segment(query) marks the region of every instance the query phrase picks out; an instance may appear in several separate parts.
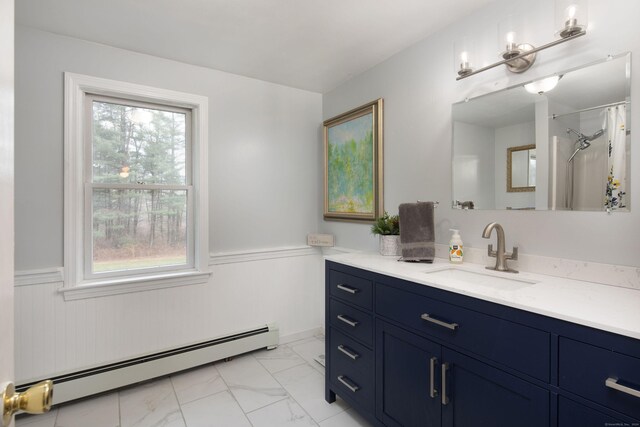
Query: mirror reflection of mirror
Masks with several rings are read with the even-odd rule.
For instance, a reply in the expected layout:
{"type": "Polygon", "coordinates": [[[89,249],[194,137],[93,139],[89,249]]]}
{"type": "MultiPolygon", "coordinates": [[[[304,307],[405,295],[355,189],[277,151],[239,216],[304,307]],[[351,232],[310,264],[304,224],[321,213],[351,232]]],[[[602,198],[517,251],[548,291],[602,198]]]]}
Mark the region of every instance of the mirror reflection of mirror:
{"type": "Polygon", "coordinates": [[[507,148],[507,192],[531,192],[535,191],[536,164],[536,149],[534,144],[522,146],[512,147],[507,148]]]}
{"type": "Polygon", "coordinates": [[[529,91],[520,85],[461,102],[453,105],[453,116],[452,199],[472,202],[476,209],[493,209],[580,210],[603,211],[629,210],[630,142],[630,52],[570,70],[554,73],[554,85],[528,85],[529,91]]]}

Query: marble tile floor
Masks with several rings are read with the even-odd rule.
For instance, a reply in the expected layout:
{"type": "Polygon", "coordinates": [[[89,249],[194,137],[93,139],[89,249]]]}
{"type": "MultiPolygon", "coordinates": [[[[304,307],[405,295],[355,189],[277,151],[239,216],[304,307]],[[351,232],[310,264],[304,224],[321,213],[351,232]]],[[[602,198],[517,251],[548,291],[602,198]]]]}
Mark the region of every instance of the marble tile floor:
{"type": "Polygon", "coordinates": [[[16,417],[16,427],[252,427],[309,426],[332,427],[370,427],[368,423],[339,398],[334,404],[324,402],[324,368],[312,358],[324,352],[324,337],[312,337],[307,339],[282,345],[273,350],[260,350],[236,357],[229,361],[220,361],[191,370],[56,407],[50,413],[36,416],[24,415],[16,417]]]}

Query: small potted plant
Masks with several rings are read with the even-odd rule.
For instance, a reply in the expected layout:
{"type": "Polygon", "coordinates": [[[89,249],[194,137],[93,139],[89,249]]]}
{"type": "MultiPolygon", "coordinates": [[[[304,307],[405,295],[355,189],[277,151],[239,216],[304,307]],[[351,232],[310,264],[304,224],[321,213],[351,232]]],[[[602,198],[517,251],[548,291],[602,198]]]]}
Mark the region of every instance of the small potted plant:
{"type": "Polygon", "coordinates": [[[401,254],[400,249],[399,235],[400,231],[399,219],[399,215],[390,215],[385,211],[383,215],[375,221],[371,228],[371,232],[380,236],[379,239],[379,248],[381,255],[393,256],[397,256],[401,254]]]}

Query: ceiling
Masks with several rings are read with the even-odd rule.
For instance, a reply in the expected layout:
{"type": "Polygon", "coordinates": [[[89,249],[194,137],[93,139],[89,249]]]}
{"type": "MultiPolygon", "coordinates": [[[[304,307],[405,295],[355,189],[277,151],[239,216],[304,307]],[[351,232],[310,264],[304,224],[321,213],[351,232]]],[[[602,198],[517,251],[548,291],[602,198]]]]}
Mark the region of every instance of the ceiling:
{"type": "Polygon", "coordinates": [[[491,0],[187,0],[20,0],[16,2],[16,23],[51,32],[192,64],[211,68],[316,92],[324,93],[466,15],[488,4],[491,0]]]}

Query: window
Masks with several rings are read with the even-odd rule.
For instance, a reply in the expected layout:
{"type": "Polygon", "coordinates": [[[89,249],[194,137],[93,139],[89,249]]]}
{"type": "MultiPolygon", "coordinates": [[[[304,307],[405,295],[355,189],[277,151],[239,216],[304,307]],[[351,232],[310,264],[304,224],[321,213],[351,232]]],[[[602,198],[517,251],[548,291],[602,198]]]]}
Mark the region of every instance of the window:
{"type": "Polygon", "coordinates": [[[66,103],[65,112],[65,286],[63,293],[83,288],[80,295],[109,294],[160,286],[171,286],[201,282],[208,276],[206,176],[206,98],[165,90],[66,73],[65,78],[66,103]]]}

